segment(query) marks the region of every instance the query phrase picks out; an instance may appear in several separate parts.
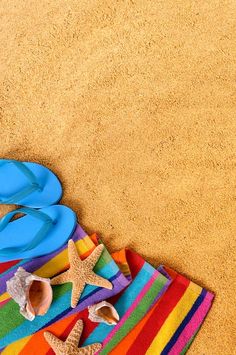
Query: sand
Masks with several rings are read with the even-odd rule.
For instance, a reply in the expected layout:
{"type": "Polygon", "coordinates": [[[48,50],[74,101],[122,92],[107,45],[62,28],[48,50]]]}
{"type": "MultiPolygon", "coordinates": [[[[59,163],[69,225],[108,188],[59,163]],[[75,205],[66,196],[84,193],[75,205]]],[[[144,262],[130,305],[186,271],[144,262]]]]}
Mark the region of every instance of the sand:
{"type": "MultiPolygon", "coordinates": [[[[0,4],[1,102],[0,157],[41,162],[55,171],[63,182],[64,194],[62,202],[76,210],[80,222],[89,232],[98,231],[111,251],[127,246],[133,248],[155,265],[166,263],[216,293],[215,304],[188,354],[229,355],[235,354],[235,275],[236,149],[236,103],[235,99],[236,57],[236,2],[232,1],[145,0],[141,1],[47,0],[38,1],[2,0],[0,4]]],[[[1,213],[7,210],[1,207],[1,213]]]]}

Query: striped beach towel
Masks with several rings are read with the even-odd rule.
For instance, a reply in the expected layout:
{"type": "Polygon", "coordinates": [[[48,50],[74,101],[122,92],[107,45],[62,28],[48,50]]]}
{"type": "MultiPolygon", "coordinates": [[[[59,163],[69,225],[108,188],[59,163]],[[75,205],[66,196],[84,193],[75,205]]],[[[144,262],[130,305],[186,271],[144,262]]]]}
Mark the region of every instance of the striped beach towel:
{"type": "MultiPolygon", "coordinates": [[[[79,302],[76,308],[72,309],[70,306],[71,290],[71,283],[55,286],[53,289],[53,301],[49,310],[45,316],[41,317],[36,317],[33,322],[26,320],[19,312],[19,307],[10,297],[6,290],[6,281],[10,279],[14,274],[20,265],[26,270],[43,277],[51,277],[65,270],[68,266],[68,261],[67,244],[54,253],[34,259],[1,264],[0,287],[0,318],[1,322],[0,331],[0,350],[13,342],[26,336],[29,336],[43,328],[59,320],[75,314],[93,304],[116,294],[129,284],[129,281],[119,269],[109,253],[105,249],[101,257],[95,267],[95,272],[99,275],[110,280],[113,284],[113,289],[109,290],[94,286],[86,285],[79,302]]],[[[98,243],[96,236],[88,237],[78,224],[72,238],[75,242],[79,253],[82,259],[86,258],[94,249],[98,243]]]]}
{"type": "MultiPolygon", "coordinates": [[[[201,326],[211,306],[213,298],[213,294],[195,284],[183,276],[168,268],[162,266],[158,270],[170,280],[170,284],[159,300],[152,305],[140,322],[134,322],[131,332],[128,327],[130,319],[127,319],[123,326],[123,336],[119,339],[121,334],[118,326],[114,327],[112,339],[108,337],[103,340],[104,347],[100,354],[107,354],[118,355],[122,354],[135,355],[140,355],[147,354],[147,355],[170,354],[175,355],[187,353],[186,352],[201,326]]],[[[144,297],[140,302],[140,307],[146,302],[144,297]]]]}
{"type": "Polygon", "coordinates": [[[137,254],[128,250],[123,250],[112,255],[120,269],[127,279],[132,278],[132,282],[119,294],[108,300],[114,304],[121,318],[119,323],[115,326],[92,323],[88,318],[87,309],[78,312],[49,325],[35,333],[9,345],[3,350],[2,354],[39,355],[52,355],[53,353],[44,339],[43,333],[46,329],[52,332],[62,339],[66,338],[75,323],[78,319],[83,319],[85,324],[81,344],[85,345],[95,342],[101,342],[104,346],[99,354],[123,355],[121,354],[138,355],[149,354],[153,355],[164,354],[184,354],[193,340],[210,308],[213,299],[213,295],[176,272],[163,266],[156,270],[137,254]]]}

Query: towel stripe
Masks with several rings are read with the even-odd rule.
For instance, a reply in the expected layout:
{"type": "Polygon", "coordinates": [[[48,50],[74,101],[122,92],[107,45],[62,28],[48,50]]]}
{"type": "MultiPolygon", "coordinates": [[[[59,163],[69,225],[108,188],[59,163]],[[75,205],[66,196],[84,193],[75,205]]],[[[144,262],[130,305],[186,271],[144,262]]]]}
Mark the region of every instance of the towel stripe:
{"type": "MultiPolygon", "coordinates": [[[[1,353],[1,355],[7,355],[20,354],[20,351],[26,346],[27,346],[29,339],[30,341],[30,336],[23,338],[19,340],[16,342],[14,342],[5,348],[1,353]]],[[[29,353],[27,354],[29,355],[29,353]]],[[[41,348],[41,345],[40,346],[41,348]]]]}
{"type": "Polygon", "coordinates": [[[191,308],[199,295],[202,289],[197,285],[191,282],[190,283],[186,291],[176,306],[170,314],[163,325],[151,344],[146,353],[147,355],[160,354],[164,348],[179,326],[183,320],[186,314],[191,308]]]}
{"type": "Polygon", "coordinates": [[[143,335],[143,329],[146,323],[152,315],[155,310],[153,306],[150,310],[136,326],[123,338],[120,342],[110,353],[110,355],[118,355],[122,354],[123,349],[126,349],[126,355],[128,351],[128,350],[135,342],[135,341],[139,334],[142,334],[142,338],[144,338],[143,335]]]}
{"type": "MultiPolygon", "coordinates": [[[[145,287],[137,297],[135,301],[122,319],[107,338],[105,339],[103,343],[106,347],[101,350],[101,355],[110,354],[111,351],[121,340],[144,316],[163,289],[168,281],[163,275],[158,272],[152,276],[150,280],[145,287]]],[[[127,351],[124,348],[123,351],[127,351]]]]}
{"type": "MultiPolygon", "coordinates": [[[[137,297],[148,282],[155,272],[155,269],[145,262],[137,274],[133,281],[123,292],[119,299],[115,304],[115,307],[120,317],[120,318],[124,319],[123,318],[136,299],[137,297]]],[[[111,326],[101,323],[96,328],[89,336],[85,341],[83,345],[88,345],[95,342],[103,342],[105,338],[107,338],[114,328],[114,326],[111,326]]]]}
{"type": "Polygon", "coordinates": [[[175,342],[175,343],[169,353],[171,355],[179,354],[182,350],[183,351],[187,341],[188,344],[190,340],[191,341],[192,336],[194,333],[195,335],[198,330],[211,306],[212,301],[213,299],[213,295],[208,292],[207,292],[202,302],[189,322],[185,327],[182,332],[178,337],[175,342]]]}
{"type": "Polygon", "coordinates": [[[155,336],[156,336],[169,315],[173,310],[177,304],[184,294],[186,290],[189,285],[190,281],[185,278],[181,275],[176,274],[174,282],[173,280],[167,291],[156,305],[154,305],[154,310],[152,315],[147,322],[142,331],[146,336],[142,338],[142,334],[139,335],[134,343],[127,352],[127,355],[140,354],[142,350],[143,355],[147,350],[155,336]]]}
{"type": "Polygon", "coordinates": [[[8,270],[19,262],[19,260],[14,260],[16,261],[12,261],[0,263],[0,274],[1,274],[8,270]]]}
{"type": "Polygon", "coordinates": [[[168,354],[172,347],[174,346],[178,339],[180,335],[184,329],[191,319],[194,314],[197,310],[201,304],[203,302],[206,295],[206,290],[204,289],[202,289],[201,293],[184,319],[178,328],[175,333],[169,341],[167,345],[165,347],[162,352],[162,355],[164,355],[168,354]]]}

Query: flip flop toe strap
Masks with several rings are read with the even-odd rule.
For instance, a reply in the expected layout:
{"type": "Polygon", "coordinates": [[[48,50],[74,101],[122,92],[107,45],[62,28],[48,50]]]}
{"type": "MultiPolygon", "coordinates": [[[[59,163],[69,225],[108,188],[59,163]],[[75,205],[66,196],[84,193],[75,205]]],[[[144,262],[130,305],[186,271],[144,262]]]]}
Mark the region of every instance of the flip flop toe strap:
{"type": "Polygon", "coordinates": [[[21,253],[32,249],[38,246],[40,243],[46,236],[49,231],[57,222],[46,214],[40,211],[29,208],[21,208],[8,213],[0,221],[0,233],[5,229],[13,217],[17,214],[22,213],[39,219],[43,222],[41,227],[32,240],[32,241],[27,244],[20,247],[16,247],[2,248],[0,246],[0,257],[5,257],[9,256],[10,257],[21,258],[21,253]]]}
{"type": "Polygon", "coordinates": [[[12,163],[13,164],[21,171],[28,180],[29,181],[29,185],[24,188],[7,199],[1,199],[0,197],[0,205],[1,203],[8,204],[12,204],[17,203],[17,202],[22,200],[31,194],[32,192],[37,191],[42,191],[42,187],[38,184],[36,176],[33,173],[24,163],[18,161],[12,160],[4,160],[0,161],[0,167],[6,164],[12,163]]]}

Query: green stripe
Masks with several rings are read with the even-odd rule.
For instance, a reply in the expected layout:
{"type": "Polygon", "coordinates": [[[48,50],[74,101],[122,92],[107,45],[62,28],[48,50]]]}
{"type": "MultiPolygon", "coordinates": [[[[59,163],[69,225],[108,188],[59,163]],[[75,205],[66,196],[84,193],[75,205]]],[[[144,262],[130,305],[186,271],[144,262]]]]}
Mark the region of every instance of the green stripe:
{"type": "Polygon", "coordinates": [[[201,324],[195,332],[193,336],[191,337],[189,341],[186,345],[184,349],[181,351],[180,355],[184,355],[187,351],[191,345],[193,341],[198,333],[200,329],[202,324],[201,324]]]}
{"type": "Polygon", "coordinates": [[[114,259],[111,258],[111,256],[108,252],[106,248],[105,247],[102,255],[96,264],[94,268],[95,273],[97,271],[98,271],[108,264],[110,262],[114,259]]]}
{"type": "Polygon", "coordinates": [[[192,343],[196,336],[196,335],[195,333],[186,345],[185,348],[181,351],[180,355],[184,355],[187,351],[192,343]]]}
{"type": "Polygon", "coordinates": [[[149,309],[160,292],[168,281],[164,276],[160,274],[140,301],[136,308],[134,310],[125,322],[121,327],[114,335],[110,341],[100,353],[100,355],[104,355],[109,354],[112,349],[130,332],[143,317],[149,309]]]}
{"type": "Polygon", "coordinates": [[[23,317],[19,312],[19,305],[12,300],[7,303],[0,310],[0,316],[1,322],[4,322],[4,327],[3,324],[0,328],[0,338],[4,337],[7,332],[9,332],[17,326],[21,325],[24,318],[23,317]]]}

